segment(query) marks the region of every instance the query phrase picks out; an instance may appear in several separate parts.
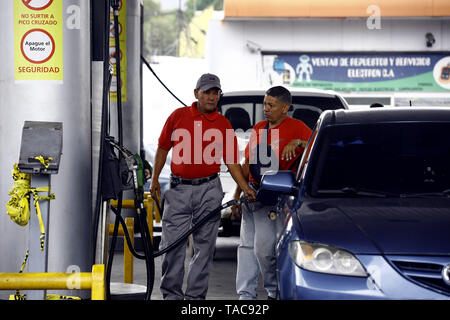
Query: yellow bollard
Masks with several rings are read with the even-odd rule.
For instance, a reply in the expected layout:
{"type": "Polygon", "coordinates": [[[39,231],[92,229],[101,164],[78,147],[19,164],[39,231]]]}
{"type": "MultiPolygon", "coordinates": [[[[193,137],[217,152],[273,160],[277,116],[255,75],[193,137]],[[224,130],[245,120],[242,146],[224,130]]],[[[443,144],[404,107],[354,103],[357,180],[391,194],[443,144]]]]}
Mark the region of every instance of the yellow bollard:
{"type": "MultiPolygon", "coordinates": [[[[133,283],[133,269],[134,263],[133,256],[131,252],[131,248],[129,248],[128,243],[124,238],[124,283],[133,283]]],[[[128,232],[130,235],[130,241],[133,246],[134,246],[134,219],[132,218],[126,218],[125,220],[128,232]]]]}
{"type": "MultiPolygon", "coordinates": [[[[153,207],[154,209],[155,221],[159,223],[160,221],[161,223],[161,214],[158,209],[158,207],[154,204],[155,200],[152,198],[149,192],[145,192],[144,195],[144,197],[147,201],[152,202],[152,214],[153,212],[153,207]]],[[[161,205],[161,203],[160,196],[157,194],[158,203],[161,205]]]]}
{"type": "Polygon", "coordinates": [[[149,231],[150,237],[152,243],[153,245],[153,203],[151,198],[148,198],[144,201],[147,215],[147,223],[149,231]]]}
{"type": "Polygon", "coordinates": [[[103,265],[94,265],[92,271],[91,296],[91,300],[105,300],[105,266],[103,265]]]}
{"type": "MultiPolygon", "coordinates": [[[[160,221],[161,223],[161,213],[159,211],[158,206],[155,206],[155,221],[159,223],[160,221]]],[[[161,200],[159,195],[157,193],[157,198],[159,206],[160,208],[161,206],[161,200]]],[[[152,199],[153,202],[156,201],[152,199]]]]}

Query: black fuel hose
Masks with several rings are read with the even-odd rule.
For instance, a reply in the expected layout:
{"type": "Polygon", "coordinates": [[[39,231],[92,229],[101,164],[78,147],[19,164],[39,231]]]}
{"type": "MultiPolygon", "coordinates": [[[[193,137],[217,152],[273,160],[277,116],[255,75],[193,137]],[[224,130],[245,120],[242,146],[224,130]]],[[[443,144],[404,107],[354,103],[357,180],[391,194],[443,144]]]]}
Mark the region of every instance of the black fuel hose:
{"type": "Polygon", "coordinates": [[[147,67],[161,84],[170,94],[184,106],[186,107],[187,105],[176,96],[164,83],[158,76],[155,72],[150,65],[150,64],[141,54],[141,59],[147,67]]]}
{"type": "Polygon", "coordinates": [[[233,205],[237,205],[237,201],[233,200],[231,200],[224,204],[223,204],[210,212],[206,215],[199,221],[189,229],[186,231],[178,238],[172,243],[170,244],[165,248],[159,251],[154,253],[153,256],[154,258],[166,253],[167,252],[173,249],[179,245],[185,240],[187,239],[187,237],[193,233],[199,228],[206,222],[210,220],[212,218],[218,215],[224,209],[228,207],[233,205]]]}
{"type": "Polygon", "coordinates": [[[111,207],[111,209],[118,219],[123,229],[125,238],[127,242],[128,247],[130,250],[130,251],[134,257],[141,260],[145,260],[145,255],[141,255],[135,251],[130,239],[131,238],[127,228],[125,220],[122,217],[119,212],[117,208],[113,207],[111,207]]]}
{"type": "Polygon", "coordinates": [[[147,275],[147,286],[146,291],[145,300],[151,300],[151,294],[153,290],[155,273],[155,264],[153,256],[153,248],[147,222],[146,211],[141,204],[140,214],[138,216],[141,228],[141,237],[142,237],[145,256],[146,269],[147,275]]]}
{"type": "MultiPolygon", "coordinates": [[[[118,139],[119,147],[123,147],[122,112],[121,81],[121,74],[119,30],[118,14],[119,4],[119,0],[112,0],[111,5],[113,9],[115,42],[116,56],[115,54],[116,60],[117,107],[118,119],[118,139]]],[[[150,236],[146,222],[141,215],[145,215],[145,209],[140,211],[138,217],[141,227],[141,236],[144,243],[144,251],[147,273],[147,286],[145,300],[150,300],[152,290],[154,281],[154,260],[152,256],[153,249],[150,242],[150,236]]],[[[120,191],[118,205],[118,214],[116,215],[115,224],[108,261],[106,276],[106,296],[109,301],[111,299],[110,290],[110,281],[113,258],[117,236],[120,215],[122,204],[122,197],[123,191],[120,191]]],[[[119,164],[123,158],[121,152],[119,152],[119,164]]]]}
{"type": "Polygon", "coordinates": [[[122,198],[122,192],[120,192],[118,198],[118,209],[115,221],[113,234],[111,242],[110,250],[109,251],[107,267],[105,278],[106,286],[106,298],[107,300],[111,300],[110,284],[112,267],[114,255],[115,248],[118,234],[119,221],[118,217],[121,216],[122,198]]]}
{"type": "MultiPolygon", "coordinates": [[[[185,232],[178,238],[161,251],[153,252],[152,257],[155,258],[164,254],[176,247],[190,235],[194,232],[207,221],[216,215],[224,209],[228,207],[233,205],[237,205],[237,201],[232,200],[218,207],[209,213],[193,226],[185,232]]],[[[124,219],[120,216],[119,211],[115,207],[111,207],[112,211],[116,214],[122,227],[124,231],[125,238],[127,242],[129,248],[132,255],[138,259],[145,260],[145,255],[141,255],[135,251],[131,241],[130,235],[127,229],[124,219]]],[[[144,227],[144,229],[148,230],[148,226],[144,227]]]]}
{"type": "MultiPolygon", "coordinates": [[[[115,48],[116,70],[116,76],[117,98],[117,103],[118,125],[118,137],[119,145],[123,147],[123,141],[122,118],[122,93],[121,86],[122,88],[121,71],[121,62],[119,34],[119,22],[118,20],[119,0],[112,0],[111,5],[113,7],[114,27],[115,48]]],[[[119,157],[120,160],[120,154],[119,157]]]]}
{"type": "Polygon", "coordinates": [[[110,280],[112,264],[118,230],[118,224],[120,223],[124,231],[124,235],[129,249],[133,256],[146,262],[147,284],[145,300],[150,300],[154,285],[155,267],[154,260],[155,258],[164,254],[180,245],[193,233],[208,221],[219,214],[224,209],[233,205],[238,205],[238,201],[234,200],[229,201],[221,205],[206,215],[199,221],[189,229],[182,234],[172,243],[160,251],[154,252],[151,242],[151,238],[147,222],[147,214],[143,204],[137,204],[140,208],[140,214],[137,215],[141,230],[141,238],[143,243],[144,255],[138,254],[132,245],[125,221],[121,216],[121,197],[118,202],[118,208],[110,207],[116,216],[113,235],[108,261],[108,265],[106,275],[106,281],[107,299],[111,299],[110,292],[110,280]]]}

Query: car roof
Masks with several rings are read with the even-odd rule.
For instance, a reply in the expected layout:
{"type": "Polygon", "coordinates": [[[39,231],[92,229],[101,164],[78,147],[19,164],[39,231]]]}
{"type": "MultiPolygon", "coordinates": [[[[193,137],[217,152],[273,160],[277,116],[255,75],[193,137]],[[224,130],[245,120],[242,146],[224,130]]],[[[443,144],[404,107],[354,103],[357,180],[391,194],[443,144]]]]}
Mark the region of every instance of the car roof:
{"type": "MultiPolygon", "coordinates": [[[[324,90],[312,88],[294,88],[296,89],[288,88],[292,96],[306,96],[329,97],[342,96],[334,91],[328,90],[324,90]]],[[[259,89],[255,89],[251,90],[230,91],[222,93],[224,97],[241,96],[264,96],[267,90],[259,89]]]]}
{"type": "Polygon", "coordinates": [[[369,124],[387,122],[450,122],[450,107],[396,107],[392,108],[380,108],[356,110],[346,110],[342,109],[325,111],[322,115],[323,119],[325,125],[362,124],[369,124]]]}

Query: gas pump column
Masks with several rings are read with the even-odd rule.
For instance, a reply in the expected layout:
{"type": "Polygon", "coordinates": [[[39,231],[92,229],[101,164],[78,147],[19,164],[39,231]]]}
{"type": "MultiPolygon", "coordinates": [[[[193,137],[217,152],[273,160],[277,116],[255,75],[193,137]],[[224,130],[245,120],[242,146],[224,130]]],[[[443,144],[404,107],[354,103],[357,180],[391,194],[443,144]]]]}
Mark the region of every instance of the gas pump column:
{"type": "MultiPolygon", "coordinates": [[[[5,205],[9,199],[8,192],[11,187],[11,168],[17,161],[20,149],[22,128],[25,120],[64,123],[64,153],[58,174],[52,177],[52,190],[56,195],[56,199],[51,202],[52,214],[49,223],[51,227],[48,237],[48,272],[90,272],[92,268],[91,257],[91,222],[92,208],[91,203],[92,185],[91,66],[91,1],[81,0],[26,1],[15,0],[13,1],[0,1],[0,42],[2,46],[0,53],[0,149],[2,154],[0,158],[0,205],[3,209],[0,215],[0,272],[17,272],[21,266],[27,246],[28,228],[12,227],[9,218],[5,212],[5,205]],[[45,56],[36,55],[26,43],[41,43],[39,36],[49,40],[42,41],[43,45],[37,48],[49,53],[45,56]],[[25,31],[26,26],[40,31],[25,31]],[[25,76],[31,78],[37,72],[35,79],[24,79],[25,76]],[[49,79],[59,74],[59,79],[49,79]]],[[[90,296],[88,291],[81,292],[77,290],[72,292],[62,291],[63,295],[90,296]]],[[[1,291],[0,299],[7,299],[10,293],[1,291]]]]}

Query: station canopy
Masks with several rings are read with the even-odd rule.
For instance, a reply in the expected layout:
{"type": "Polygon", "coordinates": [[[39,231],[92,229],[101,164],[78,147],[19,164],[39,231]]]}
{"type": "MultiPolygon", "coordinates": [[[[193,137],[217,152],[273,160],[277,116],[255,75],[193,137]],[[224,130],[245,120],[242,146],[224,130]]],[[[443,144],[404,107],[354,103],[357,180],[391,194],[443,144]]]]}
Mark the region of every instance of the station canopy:
{"type": "Polygon", "coordinates": [[[224,0],[224,11],[225,19],[242,19],[265,18],[348,18],[367,17],[371,15],[374,6],[379,8],[381,17],[393,18],[396,17],[446,17],[450,16],[450,0],[224,0]]]}

